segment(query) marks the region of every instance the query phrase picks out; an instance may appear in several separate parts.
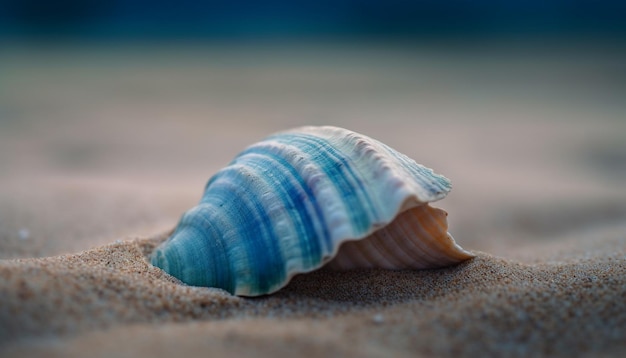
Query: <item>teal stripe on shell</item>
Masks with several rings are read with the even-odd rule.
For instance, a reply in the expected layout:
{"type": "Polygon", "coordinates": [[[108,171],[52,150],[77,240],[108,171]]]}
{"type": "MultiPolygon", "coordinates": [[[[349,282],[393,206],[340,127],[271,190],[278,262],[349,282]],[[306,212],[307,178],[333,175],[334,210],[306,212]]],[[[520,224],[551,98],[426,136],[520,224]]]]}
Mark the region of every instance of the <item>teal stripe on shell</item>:
{"type": "Polygon", "coordinates": [[[189,285],[218,287],[238,295],[252,296],[274,292],[284,286],[294,274],[315,270],[333,257],[343,241],[363,238],[390,222],[403,210],[419,204],[443,198],[451,188],[449,181],[385,145],[368,137],[337,127],[304,127],[274,135],[249,147],[209,180],[200,204],[184,214],[175,232],[153,255],[152,263],[189,285]]]}

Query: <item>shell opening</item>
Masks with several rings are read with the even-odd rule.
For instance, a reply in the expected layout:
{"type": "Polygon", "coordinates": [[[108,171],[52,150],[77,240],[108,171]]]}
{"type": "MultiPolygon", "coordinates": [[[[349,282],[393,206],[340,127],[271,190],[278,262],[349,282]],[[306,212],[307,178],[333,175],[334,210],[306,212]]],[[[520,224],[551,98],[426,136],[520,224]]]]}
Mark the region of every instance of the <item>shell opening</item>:
{"type": "Polygon", "coordinates": [[[447,214],[444,210],[424,204],[409,209],[401,213],[388,225],[376,231],[364,239],[345,242],[339,249],[337,255],[325,266],[333,269],[344,270],[358,268],[413,269],[437,268],[456,264],[474,257],[473,254],[461,248],[447,231],[447,214]]]}

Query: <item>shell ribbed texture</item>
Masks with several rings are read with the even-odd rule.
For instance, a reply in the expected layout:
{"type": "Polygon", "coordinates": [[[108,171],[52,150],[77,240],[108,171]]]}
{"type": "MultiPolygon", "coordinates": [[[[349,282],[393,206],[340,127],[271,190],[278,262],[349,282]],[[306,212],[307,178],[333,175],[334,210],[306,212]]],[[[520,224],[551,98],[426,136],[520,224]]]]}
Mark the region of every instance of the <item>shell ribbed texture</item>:
{"type": "Polygon", "coordinates": [[[344,129],[333,127],[303,127],[273,135],[249,147],[209,180],[200,204],[185,213],[171,237],[155,251],[151,262],[189,285],[219,287],[237,295],[254,296],[273,292],[284,286],[293,275],[314,270],[329,261],[345,241],[361,239],[386,226],[401,212],[444,197],[452,187],[448,180],[376,140],[344,129]]]}
{"type": "Polygon", "coordinates": [[[447,231],[447,214],[444,210],[431,207],[427,204],[412,208],[401,213],[394,219],[392,223],[376,231],[365,239],[346,242],[341,247],[338,254],[325,266],[334,269],[344,270],[358,268],[413,269],[422,269],[437,268],[458,263],[475,256],[457,245],[452,237],[447,231]]]}

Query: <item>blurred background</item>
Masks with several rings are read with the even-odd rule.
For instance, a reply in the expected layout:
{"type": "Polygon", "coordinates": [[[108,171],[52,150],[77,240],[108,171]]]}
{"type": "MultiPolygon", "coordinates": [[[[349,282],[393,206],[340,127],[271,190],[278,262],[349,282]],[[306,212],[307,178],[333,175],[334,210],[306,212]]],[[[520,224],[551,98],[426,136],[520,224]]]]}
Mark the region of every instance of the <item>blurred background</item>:
{"type": "Polygon", "coordinates": [[[341,126],[375,137],[452,179],[454,191],[439,205],[449,211],[450,231],[464,247],[529,261],[540,252],[555,254],[566,242],[588,252],[598,245],[608,245],[626,232],[626,3],[614,1],[354,1],[190,1],[0,0],[0,258],[46,256],[82,250],[113,241],[151,235],[173,227],[182,213],[199,201],[205,181],[246,146],[275,131],[308,124],[341,126]],[[607,240],[597,243],[598,229],[607,240]]]}

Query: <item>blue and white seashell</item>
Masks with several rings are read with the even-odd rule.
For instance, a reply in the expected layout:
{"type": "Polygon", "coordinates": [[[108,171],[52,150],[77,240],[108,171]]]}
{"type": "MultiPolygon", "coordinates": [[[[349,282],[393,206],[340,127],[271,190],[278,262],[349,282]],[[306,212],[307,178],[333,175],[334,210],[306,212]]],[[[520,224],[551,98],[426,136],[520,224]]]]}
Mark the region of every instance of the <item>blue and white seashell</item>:
{"type": "Polygon", "coordinates": [[[449,180],[376,140],[342,128],[326,126],[298,128],[273,135],[247,148],[208,181],[200,203],[184,214],[172,235],[156,249],[151,258],[151,263],[190,285],[221,288],[236,295],[254,296],[272,293],[285,286],[295,274],[310,272],[325,265],[338,269],[377,267],[392,269],[410,269],[433,268],[455,264],[475,256],[457,245],[447,231],[446,212],[427,204],[445,197],[452,187],[449,180]]]}

